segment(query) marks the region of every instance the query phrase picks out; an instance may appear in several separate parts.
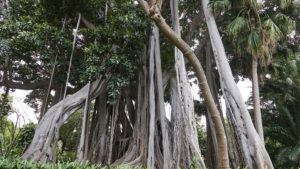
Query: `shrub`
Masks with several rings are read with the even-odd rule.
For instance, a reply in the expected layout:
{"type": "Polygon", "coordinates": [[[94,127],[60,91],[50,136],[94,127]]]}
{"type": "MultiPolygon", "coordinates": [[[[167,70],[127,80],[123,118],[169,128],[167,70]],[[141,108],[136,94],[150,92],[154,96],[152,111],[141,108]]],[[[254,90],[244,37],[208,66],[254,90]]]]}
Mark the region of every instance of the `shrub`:
{"type": "MultiPolygon", "coordinates": [[[[87,163],[80,163],[79,161],[62,163],[61,162],[55,163],[57,164],[50,163],[46,163],[42,164],[42,163],[24,160],[21,159],[17,157],[13,158],[12,157],[8,158],[3,158],[5,157],[0,156],[0,169],[111,169],[113,168],[108,165],[107,166],[102,168],[99,166],[90,164],[86,162],[87,163]]],[[[123,165],[125,166],[117,166],[116,169],[147,169],[144,167],[135,167],[133,168],[129,166],[123,165]]]]}

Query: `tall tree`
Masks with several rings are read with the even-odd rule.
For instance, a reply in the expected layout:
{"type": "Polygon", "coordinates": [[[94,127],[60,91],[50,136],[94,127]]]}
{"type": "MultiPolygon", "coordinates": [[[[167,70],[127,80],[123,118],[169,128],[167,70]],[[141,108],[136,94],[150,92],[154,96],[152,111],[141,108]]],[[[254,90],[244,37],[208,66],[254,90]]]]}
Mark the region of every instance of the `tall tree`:
{"type": "Polygon", "coordinates": [[[212,115],[212,119],[213,119],[217,135],[218,142],[219,158],[220,168],[229,168],[229,162],[227,148],[227,143],[225,133],[219,113],[210,91],[206,78],[205,73],[199,61],[195,55],[193,51],[188,44],[181,39],[167,24],[161,14],[162,1],[151,1],[150,7],[147,2],[143,0],[139,0],[140,5],[141,5],[145,12],[156,24],[161,31],[180,49],[183,54],[190,62],[195,70],[198,80],[199,80],[200,88],[203,92],[204,97],[209,110],[212,115]]]}
{"type": "MultiPolygon", "coordinates": [[[[262,123],[260,103],[259,88],[259,79],[258,64],[261,67],[266,67],[271,61],[272,55],[280,39],[293,31],[295,22],[277,10],[275,14],[270,15],[268,10],[263,10],[264,6],[265,5],[261,4],[261,8],[255,1],[246,1],[241,4],[237,3],[233,3],[231,14],[239,13],[234,20],[228,25],[227,30],[229,35],[235,43],[234,45],[237,51],[236,53],[240,55],[250,55],[251,59],[251,71],[253,94],[254,117],[255,125],[256,129],[261,139],[264,141],[262,123]],[[285,21],[279,21],[279,17],[285,18],[285,21]],[[241,50],[244,46],[248,50],[241,50]],[[277,26],[282,24],[286,27],[277,26]],[[289,30],[285,33],[284,30],[289,30]],[[259,11],[260,8],[262,11],[259,11]]],[[[262,72],[259,76],[263,76],[262,72]]]]}

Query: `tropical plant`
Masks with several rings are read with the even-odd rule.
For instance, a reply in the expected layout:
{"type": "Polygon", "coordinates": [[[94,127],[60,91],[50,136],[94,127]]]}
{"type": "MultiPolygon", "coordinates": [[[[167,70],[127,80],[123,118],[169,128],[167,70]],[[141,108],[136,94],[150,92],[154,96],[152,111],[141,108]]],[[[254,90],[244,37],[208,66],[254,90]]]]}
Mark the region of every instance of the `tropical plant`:
{"type": "Polygon", "coordinates": [[[275,62],[271,65],[272,69],[272,73],[265,80],[265,84],[262,89],[263,107],[263,117],[265,121],[264,129],[266,136],[266,147],[270,153],[270,155],[274,162],[274,166],[277,168],[295,168],[300,166],[300,130],[299,132],[300,124],[300,115],[299,111],[300,99],[299,95],[300,91],[300,57],[294,57],[287,59],[282,59],[275,62]]]}
{"type": "Polygon", "coordinates": [[[63,163],[59,162],[57,164],[49,163],[44,163],[44,164],[37,162],[23,160],[17,157],[7,158],[1,157],[0,155],[0,168],[3,169],[51,169],[113,169],[111,168],[119,169],[147,169],[147,167],[138,166],[134,167],[131,167],[127,165],[121,165],[114,167],[112,167],[108,165],[104,167],[102,167],[95,165],[90,164],[86,162],[81,162],[77,161],[71,162],[67,162],[63,163]]]}
{"type": "MultiPolygon", "coordinates": [[[[236,11],[237,15],[233,15],[233,19],[227,27],[228,35],[232,38],[235,43],[234,46],[236,46],[236,54],[241,55],[246,55],[250,56],[252,61],[251,72],[252,77],[253,99],[255,126],[262,140],[264,140],[262,127],[262,123],[260,107],[259,84],[259,75],[258,64],[261,67],[265,67],[271,63],[272,55],[277,45],[279,40],[284,36],[286,36],[294,30],[295,30],[295,23],[292,19],[280,12],[280,10],[276,10],[271,16],[269,11],[258,5],[256,1],[248,0],[237,3],[233,2],[232,10],[236,11]],[[245,47],[248,50],[244,50],[245,47]]],[[[244,59],[247,61],[248,59],[244,59]]],[[[233,11],[230,12],[234,13],[233,11]]]]}
{"type": "Polygon", "coordinates": [[[17,138],[16,139],[16,146],[14,151],[18,151],[18,153],[16,154],[20,155],[26,150],[28,146],[31,142],[33,138],[36,125],[36,124],[33,123],[31,122],[23,126],[19,130],[19,134],[17,138]]]}

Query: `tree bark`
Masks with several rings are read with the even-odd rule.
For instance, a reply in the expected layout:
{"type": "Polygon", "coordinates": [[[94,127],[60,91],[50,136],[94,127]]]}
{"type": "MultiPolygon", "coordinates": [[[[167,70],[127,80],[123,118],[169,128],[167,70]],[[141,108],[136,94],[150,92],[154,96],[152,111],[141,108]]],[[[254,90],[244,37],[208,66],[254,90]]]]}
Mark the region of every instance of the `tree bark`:
{"type": "MultiPolygon", "coordinates": [[[[150,49],[149,68],[149,110],[150,114],[149,129],[149,136],[148,151],[147,166],[151,168],[154,168],[155,163],[154,148],[154,144],[155,124],[155,95],[154,76],[154,59],[155,42],[156,44],[154,36],[155,35],[151,35],[150,38],[150,49]]],[[[153,30],[154,31],[154,29],[158,29],[157,28],[153,28],[153,30]]],[[[154,34],[156,33],[153,32],[153,33],[154,34]]]]}
{"type": "Polygon", "coordinates": [[[249,169],[255,168],[259,168],[261,166],[260,161],[263,161],[263,166],[266,166],[270,169],[274,168],[273,167],[272,163],[263,143],[255,130],[249,114],[240,92],[235,82],[228,62],[226,56],[224,48],[216,23],[212,14],[208,7],[208,0],[202,0],[203,8],[209,32],[211,42],[213,50],[221,81],[221,86],[227,107],[229,111],[227,111],[227,116],[230,121],[231,129],[231,136],[233,143],[236,147],[235,152],[237,152],[237,156],[234,157],[238,159],[240,166],[248,166],[249,169]],[[255,148],[256,145],[259,148],[255,148]],[[261,156],[257,156],[258,153],[261,156]]]}
{"type": "Polygon", "coordinates": [[[84,107],[82,114],[82,125],[80,141],[79,146],[77,153],[77,159],[81,161],[82,161],[86,160],[87,156],[87,147],[86,149],[87,144],[87,140],[86,138],[88,130],[88,125],[89,117],[88,119],[89,109],[89,102],[90,102],[89,98],[89,94],[91,82],[89,82],[88,85],[88,90],[86,94],[85,102],[84,107]]]}
{"type": "Polygon", "coordinates": [[[253,93],[254,111],[254,116],[255,126],[256,130],[262,141],[263,143],[264,141],[263,128],[262,123],[261,112],[260,105],[259,88],[258,78],[257,69],[257,65],[258,65],[257,61],[257,57],[253,56],[252,59],[252,83],[253,93]]]}
{"type": "Polygon", "coordinates": [[[156,72],[155,70],[156,75],[157,93],[157,97],[160,116],[160,121],[162,133],[163,156],[164,157],[163,168],[165,169],[169,169],[171,160],[170,157],[169,143],[169,139],[166,122],[166,117],[164,101],[164,97],[162,79],[162,74],[161,65],[160,54],[159,35],[159,31],[157,27],[155,25],[154,29],[154,33],[155,45],[154,50],[155,48],[155,64],[156,72]]]}
{"type": "MultiPolygon", "coordinates": [[[[208,112],[206,116],[206,121],[207,127],[206,125],[207,132],[207,136],[206,155],[206,164],[208,168],[219,168],[218,165],[217,160],[218,162],[218,157],[217,142],[215,130],[213,124],[210,113],[208,112]]],[[[218,100],[217,93],[215,93],[213,78],[212,61],[211,57],[213,57],[211,54],[211,52],[210,43],[208,42],[205,49],[205,57],[206,65],[205,63],[206,69],[206,76],[213,96],[216,103],[220,102],[218,100]]],[[[220,107],[219,110],[220,114],[221,113],[220,111],[220,107]]],[[[226,127],[223,124],[224,128],[226,127]]]]}
{"type": "MultiPolygon", "coordinates": [[[[176,109],[178,115],[180,114],[181,119],[177,119],[177,123],[181,123],[180,125],[183,129],[185,137],[180,139],[184,139],[179,142],[179,146],[183,143],[183,149],[182,158],[188,159],[184,167],[190,167],[192,162],[193,158],[197,157],[197,165],[201,168],[206,168],[201,155],[199,147],[195,120],[194,115],[194,107],[192,95],[190,89],[190,84],[188,79],[183,56],[182,52],[176,47],[174,53],[175,57],[176,83],[177,89],[177,94],[173,94],[178,96],[177,104],[179,104],[179,109],[176,109]]],[[[172,0],[170,1],[172,20],[174,31],[179,37],[181,36],[180,29],[179,19],[178,0],[172,0]]],[[[178,132],[175,129],[174,132],[178,132]]],[[[178,165],[174,167],[179,167],[178,165]]],[[[183,133],[178,133],[181,134],[183,133]]]]}
{"type": "MultiPolygon", "coordinates": [[[[50,162],[56,158],[52,156],[56,154],[51,153],[51,144],[54,138],[57,134],[57,131],[72,114],[82,106],[86,98],[86,94],[88,91],[88,84],[80,90],[74,94],[66,98],[50,108],[44,116],[39,123],[36,128],[34,137],[29,147],[22,156],[23,159],[44,162],[50,162]],[[62,108],[62,104],[64,105],[63,111],[62,108]]],[[[104,90],[107,82],[109,77],[103,80],[98,80],[94,81],[91,85],[90,94],[90,98],[93,99],[100,95],[104,90]]]]}
{"type": "Polygon", "coordinates": [[[160,6],[156,5],[152,5],[150,8],[147,2],[143,0],[138,0],[139,3],[144,10],[147,15],[154,21],[159,29],[180,49],[184,56],[186,56],[189,61],[192,65],[195,71],[200,84],[200,88],[203,92],[203,94],[206,104],[212,115],[212,119],[213,119],[216,130],[218,142],[219,158],[220,168],[229,168],[229,162],[227,150],[227,143],[225,133],[219,113],[210,91],[206,78],[204,71],[199,61],[190,46],[181,39],[166,23],[164,19],[160,13],[160,6]]]}
{"type": "Polygon", "coordinates": [[[113,146],[114,142],[115,132],[117,125],[117,123],[116,125],[118,119],[119,113],[119,98],[117,102],[113,107],[113,111],[111,119],[111,124],[110,128],[111,126],[110,137],[109,146],[108,163],[110,164],[112,162],[113,150],[113,146]]]}

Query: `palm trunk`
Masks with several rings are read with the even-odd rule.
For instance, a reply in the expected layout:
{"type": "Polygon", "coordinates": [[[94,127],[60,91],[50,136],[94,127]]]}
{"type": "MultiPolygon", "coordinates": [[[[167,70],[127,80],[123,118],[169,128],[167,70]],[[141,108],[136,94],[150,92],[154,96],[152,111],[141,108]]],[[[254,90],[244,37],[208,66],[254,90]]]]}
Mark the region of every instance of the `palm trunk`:
{"type": "Polygon", "coordinates": [[[261,111],[260,106],[259,89],[258,77],[257,72],[257,65],[258,65],[257,61],[257,57],[252,57],[252,82],[253,92],[254,110],[254,116],[255,126],[256,130],[262,141],[263,143],[264,141],[263,129],[262,124],[261,111]]]}

